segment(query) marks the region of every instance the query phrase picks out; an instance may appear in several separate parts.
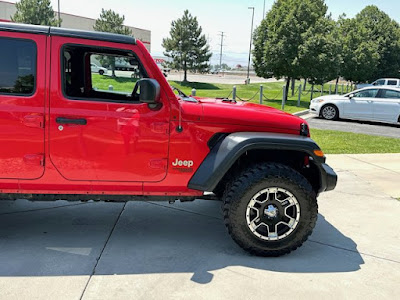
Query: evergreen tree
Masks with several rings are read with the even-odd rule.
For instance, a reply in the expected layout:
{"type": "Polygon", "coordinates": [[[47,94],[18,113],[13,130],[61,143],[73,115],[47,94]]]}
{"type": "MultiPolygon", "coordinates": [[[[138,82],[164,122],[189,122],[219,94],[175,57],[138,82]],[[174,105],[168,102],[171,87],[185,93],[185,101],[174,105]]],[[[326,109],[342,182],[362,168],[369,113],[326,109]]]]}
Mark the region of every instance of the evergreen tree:
{"type": "Polygon", "coordinates": [[[11,18],[12,22],[37,25],[58,26],[60,22],[56,18],[50,0],[22,0],[16,3],[16,13],[11,18]]]}
{"type": "MultiPolygon", "coordinates": [[[[124,26],[125,17],[120,15],[112,10],[108,10],[102,9],[100,16],[95,22],[93,29],[96,31],[106,32],[127,35],[132,35],[132,31],[128,27],[124,26]]],[[[112,71],[112,77],[115,77],[115,58],[110,56],[101,56],[97,58],[103,66],[110,67],[112,71]]]]}
{"type": "Polygon", "coordinates": [[[124,26],[125,17],[120,15],[112,10],[108,10],[102,9],[100,16],[95,22],[95,24],[92,28],[96,31],[107,32],[126,35],[132,35],[132,32],[128,27],[124,26]]]}
{"type": "Polygon", "coordinates": [[[196,17],[194,17],[185,9],[183,17],[172,22],[170,32],[170,37],[163,39],[162,45],[165,49],[164,55],[173,59],[169,64],[170,67],[176,69],[183,69],[184,73],[184,82],[187,82],[187,71],[190,70],[203,73],[208,71],[210,66],[209,61],[212,55],[209,48],[205,35],[202,33],[202,29],[199,25],[196,17]]]}

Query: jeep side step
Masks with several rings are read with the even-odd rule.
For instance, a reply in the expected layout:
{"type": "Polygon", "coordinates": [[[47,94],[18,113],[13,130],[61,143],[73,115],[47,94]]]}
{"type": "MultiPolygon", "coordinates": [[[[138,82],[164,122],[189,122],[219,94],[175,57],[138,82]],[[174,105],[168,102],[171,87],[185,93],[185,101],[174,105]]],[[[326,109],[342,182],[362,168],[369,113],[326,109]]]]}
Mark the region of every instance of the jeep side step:
{"type": "Polygon", "coordinates": [[[205,193],[205,195],[196,197],[192,196],[145,196],[123,195],[92,195],[62,194],[10,194],[0,193],[0,200],[17,200],[22,199],[32,201],[55,201],[59,200],[72,201],[97,201],[116,202],[139,201],[163,201],[176,202],[174,201],[188,202],[196,200],[221,200],[212,193],[205,193]]]}

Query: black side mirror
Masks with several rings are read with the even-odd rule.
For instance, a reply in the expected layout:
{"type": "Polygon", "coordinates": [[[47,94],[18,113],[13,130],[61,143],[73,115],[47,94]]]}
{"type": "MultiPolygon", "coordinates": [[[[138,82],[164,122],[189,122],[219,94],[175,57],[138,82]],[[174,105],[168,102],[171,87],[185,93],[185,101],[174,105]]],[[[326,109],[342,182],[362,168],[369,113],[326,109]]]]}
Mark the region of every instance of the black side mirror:
{"type": "Polygon", "coordinates": [[[139,93],[139,101],[153,106],[157,106],[160,102],[160,86],[158,82],[154,79],[145,78],[140,80],[136,83],[136,85],[134,91],[135,95],[138,91],[139,93]]]}

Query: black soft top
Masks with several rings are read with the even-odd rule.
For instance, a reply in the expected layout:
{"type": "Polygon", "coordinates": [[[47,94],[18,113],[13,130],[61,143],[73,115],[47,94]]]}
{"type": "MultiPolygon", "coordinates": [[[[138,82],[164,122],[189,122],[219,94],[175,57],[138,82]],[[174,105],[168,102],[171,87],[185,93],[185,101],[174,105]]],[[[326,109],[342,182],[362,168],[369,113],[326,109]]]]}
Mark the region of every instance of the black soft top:
{"type": "Polygon", "coordinates": [[[0,22],[0,31],[20,32],[25,33],[39,34],[51,36],[58,36],[87,39],[119,43],[128,44],[136,44],[136,39],[131,36],[109,33],[71,29],[56,27],[45,26],[24,24],[11,23],[5,22],[0,22]]]}

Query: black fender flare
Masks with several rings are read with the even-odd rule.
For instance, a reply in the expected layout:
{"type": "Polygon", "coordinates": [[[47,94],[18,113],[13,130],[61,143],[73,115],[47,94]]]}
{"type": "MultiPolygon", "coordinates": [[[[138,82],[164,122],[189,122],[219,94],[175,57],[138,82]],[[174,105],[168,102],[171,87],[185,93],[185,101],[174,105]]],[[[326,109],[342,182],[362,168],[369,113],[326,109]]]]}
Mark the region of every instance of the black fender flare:
{"type": "Polygon", "coordinates": [[[334,189],[337,181],[337,175],[329,166],[325,164],[325,157],[320,157],[315,154],[313,150],[320,150],[319,146],[311,138],[299,135],[272,133],[242,132],[230,134],[219,140],[212,148],[207,156],[200,165],[188,183],[188,188],[196,190],[207,191],[213,191],[220,181],[240,156],[247,151],[259,149],[280,150],[289,150],[305,152],[310,156],[320,172],[320,187],[318,192],[321,192],[334,189]]]}

